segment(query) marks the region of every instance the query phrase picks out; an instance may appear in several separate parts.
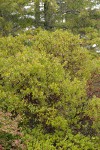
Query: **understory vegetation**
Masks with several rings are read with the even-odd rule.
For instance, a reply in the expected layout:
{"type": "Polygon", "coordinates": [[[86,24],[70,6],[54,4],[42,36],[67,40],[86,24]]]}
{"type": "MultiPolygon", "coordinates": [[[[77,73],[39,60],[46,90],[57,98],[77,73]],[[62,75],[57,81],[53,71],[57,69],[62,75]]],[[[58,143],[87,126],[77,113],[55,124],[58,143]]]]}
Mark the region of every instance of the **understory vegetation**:
{"type": "MultiPolygon", "coordinates": [[[[43,30],[36,30],[36,31],[15,37],[10,36],[0,38],[0,107],[0,137],[2,149],[14,149],[43,150],[99,150],[100,118],[100,99],[97,94],[95,90],[91,89],[90,84],[92,80],[92,76],[94,75],[99,77],[100,72],[100,60],[98,56],[91,53],[86,49],[82,45],[82,40],[77,36],[67,31],[57,30],[55,32],[51,32],[43,30]]],[[[96,84],[96,78],[94,82],[96,84]]],[[[96,85],[94,84],[92,87],[96,85]]]]}
{"type": "Polygon", "coordinates": [[[0,150],[100,150],[100,0],[0,0],[0,150]]]}

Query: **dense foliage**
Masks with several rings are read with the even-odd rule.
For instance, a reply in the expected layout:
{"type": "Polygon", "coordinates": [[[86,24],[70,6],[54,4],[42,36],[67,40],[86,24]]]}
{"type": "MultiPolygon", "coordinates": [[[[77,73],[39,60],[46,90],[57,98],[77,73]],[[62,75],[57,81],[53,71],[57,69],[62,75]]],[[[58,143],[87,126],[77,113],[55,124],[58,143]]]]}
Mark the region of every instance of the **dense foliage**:
{"type": "Polygon", "coordinates": [[[89,96],[87,90],[88,92],[88,84],[91,80],[93,73],[100,74],[100,61],[98,56],[92,54],[82,46],[84,42],[77,35],[73,35],[72,33],[67,31],[57,30],[54,32],[39,30],[33,32],[24,34],[14,37],[0,37],[0,110],[0,118],[1,122],[0,127],[0,137],[2,149],[12,149],[45,150],[99,150],[100,148],[99,142],[100,126],[100,98],[95,95],[89,96]]]}
{"type": "Polygon", "coordinates": [[[100,54],[100,10],[99,8],[100,0],[0,0],[0,150],[100,150],[100,54]]]}
{"type": "Polygon", "coordinates": [[[87,48],[92,51],[96,51],[100,53],[99,48],[100,50],[100,8],[99,10],[100,4],[100,0],[0,0],[0,36],[6,36],[11,35],[15,36],[30,29],[34,29],[40,27],[47,30],[54,31],[57,29],[62,29],[66,30],[67,29],[71,31],[71,32],[75,34],[79,34],[80,36],[83,40],[84,41],[83,46],[87,48]],[[92,45],[96,44],[95,45],[95,46],[92,45]]]}

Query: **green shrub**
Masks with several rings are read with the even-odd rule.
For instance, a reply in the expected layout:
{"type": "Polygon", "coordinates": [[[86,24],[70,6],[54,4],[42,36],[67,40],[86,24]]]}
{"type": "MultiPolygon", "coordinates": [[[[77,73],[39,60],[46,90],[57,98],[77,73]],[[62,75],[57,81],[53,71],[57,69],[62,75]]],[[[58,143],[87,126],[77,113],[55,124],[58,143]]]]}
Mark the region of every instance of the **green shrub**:
{"type": "MultiPolygon", "coordinates": [[[[99,61],[91,56],[88,51],[80,46],[81,42],[78,36],[76,36],[66,31],[57,31],[53,32],[41,31],[34,35],[21,35],[17,37],[9,37],[0,39],[0,57],[1,55],[0,64],[0,108],[5,111],[11,112],[13,116],[21,115],[22,120],[20,124],[22,128],[24,135],[23,141],[24,139],[28,150],[42,150],[64,150],[69,149],[92,150],[96,149],[99,150],[98,138],[99,128],[99,110],[96,108],[99,107],[99,99],[89,99],[87,95],[87,83],[90,78],[92,73],[99,70],[99,61]],[[92,117],[92,110],[95,113],[92,117]]],[[[12,136],[8,138],[12,140],[12,136]]]]}

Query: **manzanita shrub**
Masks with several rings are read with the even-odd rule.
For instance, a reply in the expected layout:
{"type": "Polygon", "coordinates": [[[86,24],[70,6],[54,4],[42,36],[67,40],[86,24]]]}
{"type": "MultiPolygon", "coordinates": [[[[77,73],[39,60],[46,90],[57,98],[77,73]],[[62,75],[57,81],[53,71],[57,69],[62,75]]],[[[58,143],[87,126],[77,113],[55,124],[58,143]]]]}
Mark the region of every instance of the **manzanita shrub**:
{"type": "MultiPolygon", "coordinates": [[[[58,30],[54,32],[40,31],[37,33],[22,35],[15,37],[10,36],[5,38],[0,38],[0,103],[0,107],[3,111],[12,113],[13,119],[20,115],[22,119],[19,125],[22,129],[23,135],[21,138],[24,142],[26,146],[25,148],[29,150],[95,150],[99,150],[99,139],[100,123],[99,119],[100,113],[100,99],[95,97],[89,97],[87,93],[88,86],[87,84],[93,73],[96,72],[99,74],[99,59],[93,56],[85,49],[81,45],[81,41],[79,37],[74,35],[67,31],[58,30]]],[[[12,138],[10,135],[9,139],[12,143],[12,138]]]]}

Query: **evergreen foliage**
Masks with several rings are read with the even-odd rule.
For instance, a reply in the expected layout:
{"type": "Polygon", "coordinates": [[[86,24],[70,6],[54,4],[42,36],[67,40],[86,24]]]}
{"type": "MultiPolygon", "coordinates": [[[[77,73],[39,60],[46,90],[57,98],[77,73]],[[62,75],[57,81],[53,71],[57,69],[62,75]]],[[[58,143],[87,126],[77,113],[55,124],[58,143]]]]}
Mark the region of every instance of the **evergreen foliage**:
{"type": "Polygon", "coordinates": [[[100,150],[100,54],[100,10],[96,7],[100,4],[100,0],[0,0],[0,150],[100,150]]]}
{"type": "Polygon", "coordinates": [[[12,141],[17,139],[19,143],[17,149],[22,149],[22,148],[30,150],[68,150],[66,149],[75,150],[90,150],[99,150],[100,148],[99,142],[100,122],[99,118],[100,114],[100,99],[95,96],[89,97],[87,92],[88,86],[88,82],[91,78],[93,73],[100,74],[100,62],[98,58],[90,53],[89,51],[82,47],[82,41],[77,35],[73,35],[72,33],[67,31],[57,30],[53,32],[42,30],[38,31],[29,33],[14,37],[11,36],[7,37],[1,37],[0,40],[0,97],[1,121],[6,116],[6,112],[12,113],[12,117],[8,117],[8,119],[4,120],[5,124],[2,121],[0,125],[1,138],[1,144],[4,149],[9,149],[13,148],[12,141]],[[19,128],[21,127],[22,136],[19,137],[15,134],[13,137],[13,133],[17,131],[17,127],[19,128]],[[19,115],[22,119],[18,121],[18,125],[11,127],[14,122],[19,115]],[[3,130],[4,126],[9,123],[8,122],[12,125],[7,126],[11,129],[3,130]]]}

